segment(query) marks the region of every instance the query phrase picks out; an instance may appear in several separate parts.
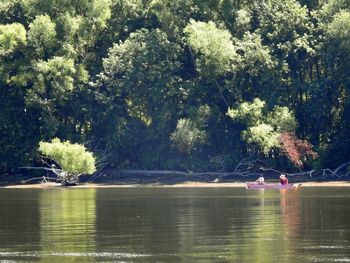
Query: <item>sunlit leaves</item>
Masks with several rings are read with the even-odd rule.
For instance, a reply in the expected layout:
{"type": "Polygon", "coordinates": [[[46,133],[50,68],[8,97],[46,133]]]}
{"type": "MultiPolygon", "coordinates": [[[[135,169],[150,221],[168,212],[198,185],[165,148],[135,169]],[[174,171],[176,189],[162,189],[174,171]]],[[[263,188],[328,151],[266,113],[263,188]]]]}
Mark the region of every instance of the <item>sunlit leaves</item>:
{"type": "Polygon", "coordinates": [[[176,129],[171,135],[170,139],[180,152],[184,153],[188,153],[192,151],[196,146],[198,146],[206,141],[207,137],[205,130],[205,124],[207,120],[210,115],[210,109],[207,105],[203,105],[197,109],[196,113],[190,118],[182,118],[178,120],[176,129]]]}
{"type": "Polygon", "coordinates": [[[272,111],[267,114],[266,121],[268,123],[277,131],[281,132],[282,131],[289,131],[287,132],[294,131],[297,127],[297,122],[295,117],[293,113],[287,107],[275,106],[272,111]]]}
{"type": "Polygon", "coordinates": [[[330,151],[333,140],[338,140],[337,148],[348,149],[348,133],[350,33],[349,0],[314,1],[310,2],[294,0],[246,1],[218,0],[150,0],[0,0],[0,103],[3,107],[6,132],[15,135],[5,136],[2,156],[10,156],[10,150],[19,146],[25,133],[32,139],[29,150],[42,138],[63,137],[68,139],[102,141],[99,145],[111,151],[111,161],[124,166],[162,168],[176,162],[173,158],[180,158],[171,146],[172,143],[182,152],[190,153],[191,158],[202,150],[207,152],[193,162],[202,161],[209,155],[235,155],[231,160],[243,158],[243,149],[276,157],[276,135],[293,131],[316,144],[328,144],[322,151],[330,151]],[[212,116],[207,124],[200,111],[198,105],[209,104],[212,116]],[[8,122],[12,119],[20,120],[12,125],[8,122]],[[231,105],[228,114],[234,122],[224,114],[231,105]]]}
{"type": "Polygon", "coordinates": [[[39,80],[43,81],[42,85],[46,85],[49,84],[53,87],[53,91],[56,96],[59,96],[67,92],[72,91],[74,87],[73,82],[74,84],[74,75],[76,71],[74,65],[74,61],[71,59],[67,59],[63,57],[55,57],[47,61],[39,61],[36,65],[37,70],[39,74],[39,80]]]}
{"type": "Polygon", "coordinates": [[[147,126],[150,126],[152,122],[152,118],[151,117],[148,113],[146,108],[144,104],[140,103],[135,105],[132,101],[131,99],[126,99],[127,111],[129,115],[139,119],[140,120],[147,126]]]}
{"type": "Polygon", "coordinates": [[[29,45],[33,47],[35,53],[41,56],[46,53],[50,53],[56,43],[56,24],[52,21],[48,15],[43,15],[41,16],[37,16],[35,20],[29,25],[28,40],[29,45]]]}
{"type": "Polygon", "coordinates": [[[280,56],[286,56],[287,54],[301,52],[313,53],[314,51],[310,42],[309,33],[312,29],[313,26],[310,19],[307,8],[300,5],[298,1],[292,0],[282,1],[274,0],[272,1],[264,2],[259,5],[258,17],[260,25],[258,31],[265,39],[266,43],[274,47],[276,53],[280,56]]]}
{"type": "Polygon", "coordinates": [[[241,9],[236,12],[235,27],[235,31],[236,31],[238,35],[242,36],[245,32],[248,32],[251,28],[251,20],[252,18],[250,14],[247,10],[241,9]]]}
{"type": "Polygon", "coordinates": [[[272,149],[279,147],[279,143],[278,139],[280,135],[279,133],[275,131],[273,127],[268,124],[262,123],[255,126],[250,127],[242,133],[243,139],[248,143],[258,147],[262,152],[263,154],[268,155],[272,149]]]}
{"type": "Polygon", "coordinates": [[[212,74],[219,76],[231,69],[231,62],[236,55],[234,46],[231,40],[231,33],[227,30],[218,28],[213,21],[203,22],[191,20],[184,30],[187,44],[198,54],[197,59],[198,71],[209,77],[212,74]]]}
{"type": "Polygon", "coordinates": [[[199,11],[197,6],[193,2],[192,0],[179,0],[175,1],[171,0],[151,0],[149,6],[149,12],[156,15],[158,19],[161,23],[161,28],[165,30],[170,35],[179,39],[182,37],[182,31],[188,22],[191,16],[195,13],[199,11]]]}
{"type": "Polygon", "coordinates": [[[78,174],[93,174],[96,170],[95,163],[95,159],[92,153],[86,150],[85,146],[78,144],[73,144],[68,141],[61,142],[57,137],[50,142],[40,142],[38,150],[42,154],[52,159],[59,164],[62,170],[69,173],[78,174]]]}
{"type": "Polygon", "coordinates": [[[322,19],[328,22],[338,13],[342,11],[350,11],[350,5],[348,0],[330,0],[325,3],[320,11],[320,12],[322,19]]]}
{"type": "Polygon", "coordinates": [[[227,114],[233,119],[237,121],[242,122],[249,126],[251,126],[256,125],[261,123],[262,119],[263,110],[265,106],[265,102],[259,99],[260,98],[255,98],[252,103],[248,102],[244,102],[239,105],[239,107],[229,109],[227,114]]]}
{"type": "Polygon", "coordinates": [[[227,114],[234,120],[242,123],[247,127],[242,133],[243,139],[249,144],[253,145],[253,147],[257,147],[261,152],[267,155],[274,149],[281,147],[279,139],[282,132],[294,131],[298,125],[294,115],[287,107],[275,106],[270,112],[266,108],[265,102],[256,97],[252,102],[244,102],[240,104],[236,108],[230,109],[227,114]]]}
{"type": "Polygon", "coordinates": [[[70,44],[74,44],[75,41],[77,41],[78,32],[83,22],[83,17],[81,16],[73,16],[68,13],[66,13],[60,17],[59,22],[61,25],[62,34],[65,42],[70,44]]]}
{"type": "Polygon", "coordinates": [[[19,17],[24,14],[20,13],[22,12],[21,3],[22,5],[22,0],[1,0],[0,3],[0,24],[5,24],[10,23],[15,21],[18,22],[23,19],[19,17]]]}
{"type": "Polygon", "coordinates": [[[15,24],[0,25],[0,59],[2,55],[3,56],[8,55],[14,52],[18,49],[25,46],[27,42],[26,31],[23,25],[22,25],[18,23],[13,23],[15,24]]]}
{"type": "Polygon", "coordinates": [[[187,153],[191,151],[195,145],[204,141],[205,137],[205,132],[197,128],[195,124],[192,120],[183,118],[185,119],[180,119],[177,124],[176,130],[171,134],[171,139],[176,146],[180,152],[187,153]]]}
{"type": "Polygon", "coordinates": [[[242,40],[235,39],[234,46],[235,44],[236,51],[239,55],[237,60],[235,61],[237,66],[237,71],[239,70],[243,73],[249,74],[250,77],[255,77],[259,76],[262,72],[268,72],[274,67],[276,63],[270,53],[270,49],[262,44],[261,36],[254,33],[245,32],[242,40]]]}
{"type": "MultiPolygon", "coordinates": [[[[86,48],[92,46],[98,37],[99,32],[100,33],[106,28],[108,19],[111,17],[111,0],[75,0],[69,1],[61,0],[57,1],[49,0],[22,0],[22,5],[28,17],[34,20],[37,28],[41,22],[37,21],[39,16],[42,22],[44,17],[51,19],[52,23],[56,24],[57,37],[60,41],[56,44],[65,51],[65,56],[86,55],[86,48]]],[[[50,23],[43,23],[44,25],[40,26],[42,29],[46,25],[51,31],[51,27],[50,23]]],[[[47,38],[52,38],[49,30],[47,38]]],[[[49,51],[46,47],[46,52],[49,51]]]]}
{"type": "Polygon", "coordinates": [[[344,53],[345,52],[350,55],[350,12],[346,11],[341,11],[335,15],[333,21],[329,24],[327,25],[325,30],[327,38],[327,40],[331,42],[331,44],[335,45],[337,45],[332,47],[339,49],[340,47],[344,53]]]}
{"type": "Polygon", "coordinates": [[[106,27],[106,23],[107,21],[111,16],[111,9],[110,11],[111,0],[93,0],[92,3],[88,3],[88,8],[86,13],[90,20],[91,20],[91,24],[99,29],[102,29],[106,27]]]}

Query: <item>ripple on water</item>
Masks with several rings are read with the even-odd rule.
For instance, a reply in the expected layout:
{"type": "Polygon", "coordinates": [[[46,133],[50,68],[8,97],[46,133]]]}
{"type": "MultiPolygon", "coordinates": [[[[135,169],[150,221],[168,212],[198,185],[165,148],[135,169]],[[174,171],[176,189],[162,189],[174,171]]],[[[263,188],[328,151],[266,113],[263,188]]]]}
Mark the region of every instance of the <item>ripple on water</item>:
{"type": "Polygon", "coordinates": [[[151,257],[153,255],[147,254],[129,253],[107,252],[50,252],[46,253],[36,252],[24,252],[19,251],[15,252],[0,252],[0,257],[46,257],[50,256],[63,257],[84,257],[105,258],[111,258],[116,259],[127,258],[131,259],[132,258],[151,257]]]}

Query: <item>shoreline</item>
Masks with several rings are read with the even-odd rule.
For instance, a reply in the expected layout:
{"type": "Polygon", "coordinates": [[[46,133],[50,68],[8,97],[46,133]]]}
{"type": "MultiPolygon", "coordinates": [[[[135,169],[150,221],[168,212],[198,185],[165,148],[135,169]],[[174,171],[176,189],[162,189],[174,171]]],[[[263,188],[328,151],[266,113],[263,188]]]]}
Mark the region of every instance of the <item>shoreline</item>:
{"type": "MultiPolygon", "coordinates": [[[[221,183],[183,182],[185,183],[167,184],[156,183],[138,184],[109,184],[83,183],[76,186],[62,187],[63,188],[75,188],[79,189],[90,188],[136,188],[140,187],[151,188],[153,187],[158,188],[246,188],[246,182],[221,183]]],[[[4,186],[0,186],[0,189],[40,189],[59,188],[62,186],[58,183],[38,183],[36,184],[20,184],[4,186]]],[[[350,187],[350,181],[335,181],[331,182],[300,182],[296,183],[302,185],[299,187],[350,187]]]]}

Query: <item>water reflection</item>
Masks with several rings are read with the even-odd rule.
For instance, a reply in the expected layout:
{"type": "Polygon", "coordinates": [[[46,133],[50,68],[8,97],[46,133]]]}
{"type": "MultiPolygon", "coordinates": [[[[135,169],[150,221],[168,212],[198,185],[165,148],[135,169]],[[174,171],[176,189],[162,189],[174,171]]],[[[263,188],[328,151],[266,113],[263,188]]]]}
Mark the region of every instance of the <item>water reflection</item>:
{"type": "Polygon", "coordinates": [[[346,188],[336,188],[332,189],[323,188],[319,189],[302,189],[303,197],[302,202],[303,214],[301,224],[299,237],[294,241],[302,241],[302,246],[298,247],[297,253],[307,255],[310,260],[318,262],[350,262],[350,230],[349,226],[350,202],[350,191],[346,188]]]}
{"type": "Polygon", "coordinates": [[[59,189],[53,190],[42,191],[39,198],[40,206],[41,246],[41,250],[45,252],[43,259],[46,262],[50,256],[50,260],[57,259],[57,262],[62,262],[61,256],[65,256],[65,263],[67,258],[79,257],[79,262],[88,262],[89,256],[85,253],[95,251],[95,242],[94,237],[95,233],[96,211],[96,204],[95,199],[96,193],[96,189],[59,189]]]}
{"type": "Polygon", "coordinates": [[[40,233],[39,203],[39,198],[40,192],[33,190],[23,190],[15,189],[11,190],[7,189],[0,189],[0,246],[1,250],[12,249],[23,251],[36,251],[40,249],[40,236],[36,233],[40,233]],[[21,245],[26,243],[26,246],[21,245]]]}
{"type": "Polygon", "coordinates": [[[275,189],[255,190],[224,188],[185,188],[181,189],[163,188],[100,189],[72,189],[30,190],[8,190],[0,189],[0,260],[71,262],[107,262],[282,262],[325,262],[350,260],[350,232],[348,225],[350,191],[346,189],[318,189],[282,190],[275,189]]]}
{"type": "Polygon", "coordinates": [[[289,211],[289,205],[296,201],[286,202],[286,193],[282,192],[279,199],[279,191],[254,191],[248,192],[244,189],[193,189],[170,190],[165,189],[133,190],[121,191],[113,194],[107,190],[97,192],[97,242],[99,247],[103,246],[109,251],[114,249],[108,244],[116,244],[121,251],[125,253],[135,252],[150,255],[171,255],[172,262],[188,262],[192,261],[211,262],[218,260],[225,259],[231,262],[240,261],[252,262],[251,260],[259,262],[270,262],[281,258],[288,244],[289,224],[287,217],[291,214],[299,215],[294,210],[289,211]]]}

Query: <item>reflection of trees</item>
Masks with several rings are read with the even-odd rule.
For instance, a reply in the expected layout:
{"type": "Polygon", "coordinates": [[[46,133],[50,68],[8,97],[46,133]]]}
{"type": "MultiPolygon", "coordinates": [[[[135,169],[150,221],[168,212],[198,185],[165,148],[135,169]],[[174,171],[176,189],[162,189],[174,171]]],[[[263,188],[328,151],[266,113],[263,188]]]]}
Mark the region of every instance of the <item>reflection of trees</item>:
{"type": "Polygon", "coordinates": [[[294,224],[298,222],[299,212],[299,206],[294,206],[298,199],[289,195],[289,192],[281,192],[274,190],[263,190],[247,191],[245,200],[241,205],[246,207],[248,211],[244,219],[246,221],[239,225],[244,230],[240,232],[241,236],[237,238],[237,229],[231,229],[230,248],[232,253],[226,258],[233,262],[290,262],[286,255],[293,254],[290,238],[291,231],[294,231],[294,224]]]}
{"type": "Polygon", "coordinates": [[[350,241],[349,220],[350,209],[349,202],[349,190],[347,187],[341,188],[331,188],[307,188],[303,189],[303,202],[302,206],[303,210],[300,225],[300,236],[302,236],[305,246],[299,247],[297,253],[306,253],[310,255],[318,255],[323,259],[332,256],[328,261],[334,261],[334,258],[338,255],[341,257],[345,256],[349,257],[348,249],[350,241]]]}
{"type": "Polygon", "coordinates": [[[47,255],[52,254],[51,260],[59,262],[75,261],[75,257],[62,257],[64,253],[70,253],[74,252],[83,254],[77,254],[76,260],[80,262],[90,262],[86,254],[82,256],[85,253],[90,252],[95,250],[95,244],[94,240],[95,230],[95,215],[96,211],[95,200],[95,189],[59,189],[57,190],[46,190],[41,192],[40,199],[41,238],[41,242],[42,252],[45,256],[44,261],[48,260],[47,255]]]}
{"type": "MultiPolygon", "coordinates": [[[[250,221],[252,212],[250,207],[260,206],[261,199],[247,197],[245,189],[210,189],[192,188],[180,189],[152,188],[132,189],[118,189],[118,191],[107,189],[97,189],[97,234],[96,238],[98,247],[103,247],[104,251],[116,251],[123,253],[159,254],[174,255],[174,262],[194,262],[198,260],[202,262],[213,262],[213,259],[232,255],[231,244],[237,245],[237,254],[242,255],[242,242],[247,236],[247,225],[254,224],[255,220],[250,221]]],[[[169,262],[169,256],[165,261],[169,262]]]]}
{"type": "MultiPolygon", "coordinates": [[[[301,251],[305,238],[317,245],[318,239],[325,240],[336,237],[340,232],[329,233],[322,231],[334,224],[343,223],[342,229],[346,229],[344,215],[334,219],[328,211],[332,203],[344,206],[339,200],[328,201],[324,198],[304,198],[304,192],[292,190],[282,191],[270,189],[266,191],[238,189],[203,189],[199,188],[191,189],[175,189],[135,188],[131,189],[97,189],[97,225],[96,246],[105,251],[154,255],[160,261],[171,262],[297,262],[296,258],[291,255],[300,255],[299,259],[305,257],[305,251],[301,251]],[[318,205],[319,200],[323,201],[318,205]]],[[[344,235],[339,242],[349,241],[349,235],[344,235]]],[[[147,258],[137,262],[153,261],[147,258]]],[[[331,209],[337,211],[337,206],[331,209]]]]}
{"type": "Polygon", "coordinates": [[[17,252],[24,251],[36,251],[41,248],[38,246],[40,242],[40,226],[38,198],[39,190],[5,189],[1,189],[0,199],[0,209],[1,213],[0,218],[0,248],[5,250],[6,249],[17,252]]]}
{"type": "Polygon", "coordinates": [[[178,216],[183,212],[182,209],[187,206],[188,200],[182,199],[174,201],[174,195],[166,189],[159,189],[143,188],[141,189],[133,188],[115,190],[107,189],[98,189],[97,194],[97,217],[96,228],[97,232],[96,241],[99,247],[102,247],[104,251],[116,251],[122,253],[144,253],[149,254],[170,253],[174,250],[176,251],[179,245],[178,216]]]}

